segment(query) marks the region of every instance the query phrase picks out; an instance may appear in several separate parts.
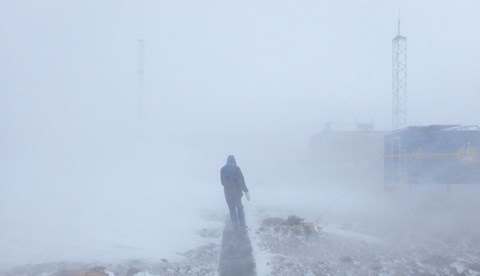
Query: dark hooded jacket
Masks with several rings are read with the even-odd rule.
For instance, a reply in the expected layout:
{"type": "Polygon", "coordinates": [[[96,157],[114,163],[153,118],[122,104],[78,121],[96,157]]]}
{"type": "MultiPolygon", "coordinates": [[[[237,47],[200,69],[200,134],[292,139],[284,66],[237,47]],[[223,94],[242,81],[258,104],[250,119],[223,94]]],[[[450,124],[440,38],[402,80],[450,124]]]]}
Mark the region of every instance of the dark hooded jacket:
{"type": "Polygon", "coordinates": [[[244,192],[248,192],[241,169],[237,165],[234,156],[228,156],[226,165],[221,168],[221,182],[224,188],[225,195],[227,200],[237,198],[241,198],[244,192]]]}

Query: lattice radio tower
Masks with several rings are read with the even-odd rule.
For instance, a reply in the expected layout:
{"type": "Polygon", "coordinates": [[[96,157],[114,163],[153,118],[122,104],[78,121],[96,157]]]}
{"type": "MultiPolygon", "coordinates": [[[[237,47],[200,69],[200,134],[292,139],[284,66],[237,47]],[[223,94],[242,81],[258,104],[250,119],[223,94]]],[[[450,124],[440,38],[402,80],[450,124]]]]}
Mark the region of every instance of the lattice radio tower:
{"type": "Polygon", "coordinates": [[[392,42],[392,77],[392,127],[394,131],[407,126],[407,39],[405,36],[401,36],[400,31],[400,18],[398,21],[398,33],[392,42]]]}

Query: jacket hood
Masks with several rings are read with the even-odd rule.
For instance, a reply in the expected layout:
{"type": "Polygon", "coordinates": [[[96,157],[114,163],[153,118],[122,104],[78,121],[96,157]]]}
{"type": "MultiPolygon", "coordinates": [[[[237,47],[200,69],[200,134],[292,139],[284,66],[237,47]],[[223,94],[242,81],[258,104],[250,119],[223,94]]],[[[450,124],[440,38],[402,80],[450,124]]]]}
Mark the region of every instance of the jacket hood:
{"type": "Polygon", "coordinates": [[[227,163],[225,164],[230,165],[236,165],[236,161],[234,156],[233,155],[229,155],[227,158],[227,163]]]}

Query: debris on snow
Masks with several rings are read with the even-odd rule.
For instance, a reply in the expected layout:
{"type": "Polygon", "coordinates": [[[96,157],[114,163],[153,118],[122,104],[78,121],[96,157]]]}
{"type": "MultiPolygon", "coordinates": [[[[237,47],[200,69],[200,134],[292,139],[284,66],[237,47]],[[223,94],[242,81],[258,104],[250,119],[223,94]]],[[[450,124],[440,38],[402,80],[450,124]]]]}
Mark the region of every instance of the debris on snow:
{"type": "Polygon", "coordinates": [[[480,260],[474,254],[466,255],[466,253],[474,251],[473,246],[468,250],[462,242],[452,245],[437,239],[436,247],[431,244],[420,243],[401,246],[393,241],[384,241],[380,238],[361,233],[353,232],[354,226],[335,228],[330,226],[323,231],[317,225],[297,216],[291,216],[286,219],[275,217],[268,217],[263,220],[256,234],[255,240],[262,251],[270,256],[267,262],[270,270],[268,275],[276,276],[285,275],[480,275],[480,260]],[[455,247],[459,248],[453,251],[448,251],[445,247],[455,247]],[[460,251],[464,254],[455,254],[460,251]]]}
{"type": "Polygon", "coordinates": [[[271,232],[275,236],[281,235],[299,238],[302,239],[308,239],[315,236],[319,234],[319,227],[315,224],[311,222],[305,222],[304,219],[294,215],[287,217],[286,220],[278,217],[268,218],[264,219],[260,228],[259,231],[266,233],[271,232]]]}

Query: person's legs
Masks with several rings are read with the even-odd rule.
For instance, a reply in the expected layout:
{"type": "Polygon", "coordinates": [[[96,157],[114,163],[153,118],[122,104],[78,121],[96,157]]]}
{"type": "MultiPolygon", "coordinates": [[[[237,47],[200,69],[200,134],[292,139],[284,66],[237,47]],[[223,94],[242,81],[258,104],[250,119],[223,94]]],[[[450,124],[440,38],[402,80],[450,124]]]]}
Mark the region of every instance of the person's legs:
{"type": "Polygon", "coordinates": [[[238,223],[238,217],[237,213],[236,204],[235,200],[231,199],[227,199],[227,203],[229,208],[230,216],[232,224],[235,227],[238,223]]]}
{"type": "Polygon", "coordinates": [[[236,203],[237,212],[238,218],[238,222],[241,227],[245,227],[246,225],[245,220],[244,209],[241,200],[241,198],[239,198],[236,203]]]}

